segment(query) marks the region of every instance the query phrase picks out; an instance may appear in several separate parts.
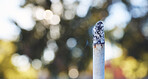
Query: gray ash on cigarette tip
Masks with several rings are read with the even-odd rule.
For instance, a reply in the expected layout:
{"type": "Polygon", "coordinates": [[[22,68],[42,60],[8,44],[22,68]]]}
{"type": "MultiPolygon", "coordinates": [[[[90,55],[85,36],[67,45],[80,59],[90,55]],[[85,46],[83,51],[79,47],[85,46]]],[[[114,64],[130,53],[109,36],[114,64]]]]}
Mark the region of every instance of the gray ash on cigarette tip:
{"type": "Polygon", "coordinates": [[[99,44],[104,44],[105,43],[104,32],[104,26],[102,21],[98,21],[94,27],[93,30],[93,43],[94,45],[99,44]]]}

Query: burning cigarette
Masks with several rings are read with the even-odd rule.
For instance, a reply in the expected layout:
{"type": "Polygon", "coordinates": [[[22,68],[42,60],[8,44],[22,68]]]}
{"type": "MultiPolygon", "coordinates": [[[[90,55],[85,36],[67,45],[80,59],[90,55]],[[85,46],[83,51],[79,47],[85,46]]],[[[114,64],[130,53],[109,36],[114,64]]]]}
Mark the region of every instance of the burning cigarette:
{"type": "Polygon", "coordinates": [[[105,66],[104,55],[105,42],[104,35],[104,27],[103,22],[99,21],[100,22],[97,22],[93,29],[93,79],[104,79],[104,73],[105,69],[103,68],[105,67],[104,64],[105,66]]]}

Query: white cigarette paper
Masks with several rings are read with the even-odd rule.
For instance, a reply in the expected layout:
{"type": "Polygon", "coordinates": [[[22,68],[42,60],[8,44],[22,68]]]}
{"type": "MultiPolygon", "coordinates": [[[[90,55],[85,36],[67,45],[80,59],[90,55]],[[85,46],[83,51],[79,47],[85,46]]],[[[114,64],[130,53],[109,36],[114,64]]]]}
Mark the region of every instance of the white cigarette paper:
{"type": "Polygon", "coordinates": [[[93,29],[93,79],[104,79],[105,64],[104,55],[105,55],[104,52],[105,46],[104,31],[104,27],[103,22],[99,21],[100,22],[97,22],[93,29]]]}

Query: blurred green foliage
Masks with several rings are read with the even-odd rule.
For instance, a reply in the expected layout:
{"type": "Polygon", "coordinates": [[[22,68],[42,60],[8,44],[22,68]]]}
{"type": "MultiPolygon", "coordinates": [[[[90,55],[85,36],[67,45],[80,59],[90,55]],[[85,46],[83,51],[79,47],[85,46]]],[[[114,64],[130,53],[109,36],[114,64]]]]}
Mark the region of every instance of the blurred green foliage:
{"type": "MultiPolygon", "coordinates": [[[[54,79],[58,79],[58,77],[62,74],[63,78],[67,79],[63,73],[64,73],[68,74],[69,72],[70,67],[76,67],[76,70],[77,68],[79,72],[88,72],[90,76],[89,79],[92,78],[92,71],[91,67],[92,63],[92,35],[91,30],[94,24],[99,20],[106,20],[104,19],[110,15],[110,14],[108,10],[109,6],[114,4],[115,3],[119,1],[117,0],[106,0],[102,7],[89,7],[88,14],[84,17],[79,17],[74,11],[74,17],[70,19],[65,19],[64,14],[67,10],[65,7],[62,8],[62,14],[59,14],[60,18],[60,23],[55,25],[49,24],[44,20],[37,20],[34,13],[33,15],[32,15],[36,23],[32,30],[27,31],[29,30],[22,29],[16,21],[12,22],[19,27],[20,27],[21,31],[21,32],[17,41],[9,41],[7,42],[3,40],[0,41],[0,77],[3,78],[10,78],[15,75],[12,73],[14,72],[17,73],[15,74],[22,73],[17,71],[17,67],[13,66],[12,62],[11,57],[13,54],[17,53],[21,55],[27,55],[29,58],[29,62],[31,62],[35,59],[38,59],[42,61],[42,68],[39,70],[30,69],[30,72],[24,74],[24,75],[13,77],[16,78],[22,78],[20,77],[32,79],[33,78],[39,78],[43,79],[36,73],[39,72],[46,72],[51,75],[47,77],[54,79]],[[56,42],[57,46],[57,50],[53,52],[55,53],[55,58],[50,62],[46,63],[44,57],[43,59],[44,52],[50,42],[56,42]],[[76,39],[76,43],[77,43],[75,47],[71,48],[67,46],[67,39],[72,38],[76,39]],[[83,53],[78,57],[74,57],[72,53],[74,50],[74,48],[78,48],[83,53]],[[58,27],[60,35],[61,36],[55,35],[59,33],[54,31],[52,35],[52,27],[58,27]],[[30,77],[25,74],[31,74],[34,76],[30,77]],[[9,44],[4,44],[7,43],[9,44]]],[[[121,79],[129,78],[127,79],[134,78],[147,78],[148,74],[148,36],[142,33],[148,33],[148,32],[143,32],[143,27],[148,27],[148,26],[144,26],[148,21],[148,14],[145,15],[137,18],[132,17],[130,21],[126,26],[125,28],[119,28],[117,25],[115,29],[105,31],[105,38],[112,44],[114,44],[122,48],[123,52],[122,56],[111,60],[106,61],[106,79],[110,79],[112,78],[116,79],[123,78],[121,79]],[[123,37],[122,37],[118,40],[113,34],[116,29],[122,29],[124,33],[123,37]],[[121,68],[122,74],[118,75],[120,74],[114,75],[121,70],[121,68]],[[139,76],[140,72],[144,72],[144,75],[139,76]],[[116,72],[113,70],[117,70],[118,71],[114,74],[111,72],[116,72]],[[107,66],[109,61],[109,64],[112,66],[107,66]],[[128,72],[130,73],[125,73],[128,72]]],[[[52,7],[51,7],[53,3],[49,0],[26,0],[25,4],[20,7],[24,8],[27,6],[31,7],[32,10],[37,7],[41,7],[46,10],[51,10],[52,7]]],[[[131,7],[130,1],[126,0],[121,0],[121,2],[125,4],[128,10],[130,11],[131,7]]],[[[79,5],[80,1],[76,1],[75,3],[69,5],[79,5]]],[[[60,3],[64,6],[65,6],[64,0],[61,0],[60,3]]],[[[53,29],[57,30],[57,28],[53,29]]],[[[119,33],[120,31],[116,32],[119,33]]],[[[78,6],[73,6],[76,7],[78,6]]]]}

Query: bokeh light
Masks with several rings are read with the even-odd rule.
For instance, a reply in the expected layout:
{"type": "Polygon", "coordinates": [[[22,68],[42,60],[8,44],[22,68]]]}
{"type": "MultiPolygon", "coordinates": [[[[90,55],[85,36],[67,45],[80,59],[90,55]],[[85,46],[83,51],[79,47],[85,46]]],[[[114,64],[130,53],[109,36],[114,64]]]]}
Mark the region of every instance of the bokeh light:
{"type": "Polygon", "coordinates": [[[124,30],[121,28],[119,27],[115,29],[112,34],[115,39],[121,39],[124,35],[124,30]]]}
{"type": "Polygon", "coordinates": [[[117,46],[113,44],[108,41],[105,41],[106,48],[105,49],[106,53],[105,54],[105,59],[106,61],[111,59],[116,58],[121,56],[123,52],[122,53],[122,49],[117,46]]]}
{"type": "Polygon", "coordinates": [[[60,23],[60,19],[59,15],[53,15],[51,19],[49,21],[50,24],[55,25],[59,24],[60,23]]]}
{"type": "Polygon", "coordinates": [[[39,77],[37,78],[42,79],[49,79],[50,74],[48,70],[46,69],[42,69],[39,73],[39,77]]]}
{"type": "Polygon", "coordinates": [[[53,39],[58,39],[60,36],[60,25],[53,25],[51,26],[50,27],[50,37],[53,39]]]}
{"type": "Polygon", "coordinates": [[[66,43],[69,48],[72,48],[76,46],[77,44],[77,42],[75,38],[69,38],[66,43]]]}
{"type": "Polygon", "coordinates": [[[79,48],[76,47],[72,49],[72,55],[74,58],[78,58],[81,57],[82,53],[82,50],[79,48]]]}
{"type": "Polygon", "coordinates": [[[49,0],[53,3],[57,3],[61,0],[49,0]]]}
{"type": "Polygon", "coordinates": [[[63,0],[64,4],[72,4],[77,0],[63,0]]]}
{"type": "Polygon", "coordinates": [[[82,18],[86,16],[90,7],[91,3],[92,5],[92,0],[86,0],[88,1],[82,0],[80,0],[80,4],[78,6],[76,13],[79,17],[83,17],[82,18]]]}
{"type": "Polygon", "coordinates": [[[79,73],[77,69],[75,68],[71,68],[68,73],[70,78],[77,78],[79,75],[79,73]]]}
{"type": "Polygon", "coordinates": [[[143,35],[148,39],[148,21],[147,23],[148,19],[143,25],[142,30],[143,35]]]}
{"type": "Polygon", "coordinates": [[[64,16],[66,20],[70,20],[74,18],[75,16],[75,12],[72,10],[66,10],[64,14],[64,16]]]}
{"type": "Polygon", "coordinates": [[[63,6],[61,2],[56,2],[58,3],[53,3],[51,6],[51,10],[52,10],[54,14],[56,14],[60,16],[63,12],[63,6]]]}
{"type": "Polygon", "coordinates": [[[146,15],[148,11],[147,7],[148,5],[148,1],[146,0],[130,0],[131,6],[132,4],[131,9],[131,13],[133,18],[135,18],[142,17],[146,15]]]}
{"type": "Polygon", "coordinates": [[[43,20],[44,19],[43,14],[44,16],[44,8],[42,7],[37,7],[35,12],[35,16],[37,20],[43,20]]]}
{"type": "Polygon", "coordinates": [[[42,63],[41,60],[37,59],[35,59],[32,61],[32,65],[34,69],[38,70],[42,67],[42,63]]]}
{"type": "Polygon", "coordinates": [[[52,50],[54,50],[55,53],[58,49],[58,46],[56,42],[52,40],[53,41],[48,41],[47,43],[47,47],[52,50]]]}
{"type": "Polygon", "coordinates": [[[48,10],[45,10],[43,15],[44,19],[49,20],[53,18],[53,14],[52,11],[48,10]]]}
{"type": "Polygon", "coordinates": [[[0,26],[1,24],[0,29],[1,27],[0,32],[0,39],[9,40],[17,40],[19,38],[20,30],[18,27],[9,21],[7,23],[7,19],[6,21],[0,20],[0,26]],[[4,26],[5,26],[5,27],[4,28],[4,26]]]}
{"type": "Polygon", "coordinates": [[[100,8],[103,6],[106,1],[107,0],[93,0],[92,5],[93,7],[100,8]]]}
{"type": "Polygon", "coordinates": [[[123,71],[126,77],[129,78],[144,78],[142,77],[146,76],[147,72],[147,68],[145,64],[144,66],[144,63],[138,63],[138,61],[132,57],[128,57],[126,60],[126,61],[123,62],[121,66],[123,69],[123,71]],[[142,74],[141,75],[141,73],[142,73],[142,74]]]}
{"type": "Polygon", "coordinates": [[[14,54],[12,57],[12,64],[16,66],[17,68],[18,66],[18,70],[23,71],[27,71],[30,67],[29,59],[26,55],[22,55],[14,54]]]}
{"type": "Polygon", "coordinates": [[[111,30],[115,28],[116,26],[122,28],[120,27],[125,28],[128,22],[130,21],[131,17],[131,16],[127,10],[125,4],[122,3],[122,2],[119,2],[115,3],[113,5],[109,6],[108,10],[109,12],[109,16],[105,19],[104,24],[105,27],[106,25],[105,30],[111,30]]]}
{"type": "Polygon", "coordinates": [[[68,79],[68,75],[64,72],[60,72],[62,73],[59,73],[58,79],[68,79]]]}
{"type": "Polygon", "coordinates": [[[55,55],[54,51],[48,48],[47,47],[44,51],[43,55],[44,63],[47,64],[51,62],[55,57],[55,55]]]}

